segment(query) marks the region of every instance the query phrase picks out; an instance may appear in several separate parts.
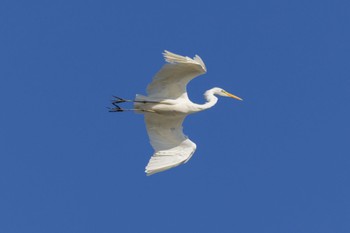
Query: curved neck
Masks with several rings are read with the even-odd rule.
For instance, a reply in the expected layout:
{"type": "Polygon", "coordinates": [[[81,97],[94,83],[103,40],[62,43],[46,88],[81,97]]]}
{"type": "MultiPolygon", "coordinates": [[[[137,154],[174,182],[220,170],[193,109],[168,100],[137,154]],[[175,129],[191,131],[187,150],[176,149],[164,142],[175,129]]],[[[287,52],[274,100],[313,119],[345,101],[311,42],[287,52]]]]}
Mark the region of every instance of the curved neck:
{"type": "Polygon", "coordinates": [[[199,109],[196,111],[202,111],[208,109],[212,107],[217,103],[218,99],[214,94],[213,90],[211,89],[207,91],[204,94],[204,96],[207,101],[207,102],[201,105],[200,104],[196,104],[196,107],[199,109]]]}

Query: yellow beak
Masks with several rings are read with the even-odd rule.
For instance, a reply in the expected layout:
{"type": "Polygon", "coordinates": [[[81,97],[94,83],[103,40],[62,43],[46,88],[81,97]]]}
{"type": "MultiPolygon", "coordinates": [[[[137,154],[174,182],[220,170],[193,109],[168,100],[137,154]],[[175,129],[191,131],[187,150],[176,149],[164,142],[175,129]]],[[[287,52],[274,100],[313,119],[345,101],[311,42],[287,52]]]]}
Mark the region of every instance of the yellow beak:
{"type": "Polygon", "coordinates": [[[230,97],[235,99],[239,100],[243,101],[241,100],[244,100],[239,97],[225,91],[224,92],[225,94],[230,97]]]}

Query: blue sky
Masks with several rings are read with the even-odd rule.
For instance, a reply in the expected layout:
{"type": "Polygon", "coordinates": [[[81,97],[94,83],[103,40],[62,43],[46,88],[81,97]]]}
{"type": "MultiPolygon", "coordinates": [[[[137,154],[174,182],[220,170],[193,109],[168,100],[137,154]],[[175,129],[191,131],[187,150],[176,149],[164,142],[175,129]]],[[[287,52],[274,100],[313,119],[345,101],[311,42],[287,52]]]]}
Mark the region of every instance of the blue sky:
{"type": "Polygon", "coordinates": [[[0,232],[13,233],[26,232],[45,233],[174,232],[267,233],[294,232],[341,233],[350,232],[350,143],[350,91],[350,60],[349,1],[252,0],[244,1],[6,1],[0,2],[0,129],[0,232]],[[142,116],[131,113],[111,113],[107,111],[112,94],[131,99],[137,93],[143,94],[152,77],[164,63],[161,53],[165,49],[188,56],[200,55],[208,67],[208,73],[192,81],[188,88],[190,99],[202,104],[204,91],[216,85],[243,98],[243,102],[222,97],[214,108],[187,118],[184,124],[185,133],[197,144],[197,152],[187,164],[150,177],[145,177],[144,168],[152,152],[145,129],[142,116]]]}

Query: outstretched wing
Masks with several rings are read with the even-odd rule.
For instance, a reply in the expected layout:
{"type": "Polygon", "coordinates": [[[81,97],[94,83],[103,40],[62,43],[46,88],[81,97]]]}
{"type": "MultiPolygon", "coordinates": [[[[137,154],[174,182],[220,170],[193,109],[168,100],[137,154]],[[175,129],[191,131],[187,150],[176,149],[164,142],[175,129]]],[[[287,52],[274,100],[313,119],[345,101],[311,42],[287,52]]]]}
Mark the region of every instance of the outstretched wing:
{"type": "Polygon", "coordinates": [[[149,175],[166,170],[187,162],[191,157],[195,151],[197,145],[191,141],[188,137],[183,134],[182,126],[185,116],[180,116],[162,115],[154,113],[145,113],[145,121],[147,130],[150,140],[150,142],[155,151],[148,164],[146,168],[145,172],[149,175]]]}
{"type": "Polygon", "coordinates": [[[206,73],[206,68],[204,63],[201,58],[197,54],[192,60],[191,58],[178,55],[165,50],[163,54],[165,59],[170,64],[165,64],[161,69],[154,77],[152,82],[148,85],[147,89],[147,93],[149,97],[159,98],[164,99],[176,99],[183,95],[187,93],[186,88],[188,82],[199,75],[206,73]]]}

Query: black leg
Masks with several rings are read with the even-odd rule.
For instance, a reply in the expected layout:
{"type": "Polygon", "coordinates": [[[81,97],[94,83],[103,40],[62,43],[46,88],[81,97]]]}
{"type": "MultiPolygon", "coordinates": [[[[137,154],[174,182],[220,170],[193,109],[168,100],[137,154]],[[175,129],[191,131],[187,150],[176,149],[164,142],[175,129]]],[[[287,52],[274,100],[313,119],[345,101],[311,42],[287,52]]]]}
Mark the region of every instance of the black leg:
{"type": "Polygon", "coordinates": [[[130,100],[124,99],[116,96],[112,96],[116,99],[112,101],[112,104],[117,104],[126,102],[130,102],[145,103],[145,104],[148,103],[161,103],[158,101],[154,101],[138,100],[130,100]]]}
{"type": "Polygon", "coordinates": [[[112,104],[116,107],[112,108],[107,107],[109,110],[109,112],[120,112],[124,111],[124,110],[114,103],[112,104]]]}
{"type": "Polygon", "coordinates": [[[122,98],[116,96],[112,96],[116,99],[112,101],[112,104],[116,104],[126,102],[131,102],[131,100],[126,100],[122,98]]]}
{"type": "Polygon", "coordinates": [[[109,112],[116,112],[133,111],[146,112],[155,113],[155,111],[153,110],[134,109],[125,109],[121,108],[118,104],[126,102],[130,102],[145,103],[143,104],[150,103],[159,103],[161,102],[153,101],[145,101],[131,100],[127,100],[116,96],[112,96],[116,99],[112,100],[112,102],[113,108],[107,107],[109,110],[109,112]]]}

